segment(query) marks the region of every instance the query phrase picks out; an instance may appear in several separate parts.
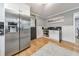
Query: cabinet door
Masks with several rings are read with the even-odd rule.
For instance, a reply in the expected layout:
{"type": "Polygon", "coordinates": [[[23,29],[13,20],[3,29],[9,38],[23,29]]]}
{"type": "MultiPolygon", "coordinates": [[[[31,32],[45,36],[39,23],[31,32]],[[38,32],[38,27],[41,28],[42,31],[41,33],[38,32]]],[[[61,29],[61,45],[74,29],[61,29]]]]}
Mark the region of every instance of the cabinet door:
{"type": "Polygon", "coordinates": [[[20,9],[21,15],[26,16],[30,16],[30,6],[23,4],[21,4],[20,9]]]}
{"type": "Polygon", "coordinates": [[[3,22],[5,17],[4,14],[5,14],[4,11],[4,4],[2,3],[0,3],[0,21],[2,21],[3,22]]]}
{"type": "Polygon", "coordinates": [[[7,3],[3,5],[5,5],[5,9],[8,10],[6,11],[14,14],[18,14],[19,9],[19,5],[21,4],[17,3],[9,3],[7,4],[7,3]]]}

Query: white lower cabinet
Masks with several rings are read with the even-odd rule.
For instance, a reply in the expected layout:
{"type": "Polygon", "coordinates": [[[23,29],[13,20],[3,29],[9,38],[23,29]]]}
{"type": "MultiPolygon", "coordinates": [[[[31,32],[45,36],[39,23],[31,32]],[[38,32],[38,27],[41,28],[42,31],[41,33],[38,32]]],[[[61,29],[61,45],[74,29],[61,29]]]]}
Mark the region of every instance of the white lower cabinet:
{"type": "Polygon", "coordinates": [[[59,41],[59,31],[55,30],[49,30],[49,37],[50,39],[54,39],[58,41],[59,41]]]}

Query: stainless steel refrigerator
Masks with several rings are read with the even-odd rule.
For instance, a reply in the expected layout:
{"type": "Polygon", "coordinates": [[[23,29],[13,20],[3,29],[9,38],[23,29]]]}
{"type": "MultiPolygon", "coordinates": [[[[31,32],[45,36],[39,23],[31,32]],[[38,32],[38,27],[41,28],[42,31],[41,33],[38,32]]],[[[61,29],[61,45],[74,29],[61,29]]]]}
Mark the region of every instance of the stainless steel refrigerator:
{"type": "Polygon", "coordinates": [[[20,40],[20,51],[24,49],[25,48],[29,47],[31,37],[30,39],[31,35],[30,37],[30,18],[25,16],[20,15],[20,37],[19,35],[20,39],[19,42],[20,40]]]}
{"type": "Polygon", "coordinates": [[[10,10],[5,9],[5,55],[13,55],[17,53],[18,52],[19,52],[24,49],[29,47],[30,45],[30,17],[29,17],[25,15],[21,15],[21,13],[19,10],[18,13],[15,14],[15,13],[8,11],[10,10]]]}

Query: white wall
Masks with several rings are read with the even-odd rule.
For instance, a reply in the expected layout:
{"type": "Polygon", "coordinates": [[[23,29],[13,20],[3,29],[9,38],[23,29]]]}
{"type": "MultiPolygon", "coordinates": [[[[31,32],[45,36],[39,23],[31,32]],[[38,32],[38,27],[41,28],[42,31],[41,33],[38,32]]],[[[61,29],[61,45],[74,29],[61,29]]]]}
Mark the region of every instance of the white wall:
{"type": "Polygon", "coordinates": [[[36,25],[39,26],[44,26],[45,22],[46,24],[45,20],[37,16],[36,19],[36,23],[37,21],[36,25]]]}
{"type": "Polygon", "coordinates": [[[66,26],[62,26],[62,38],[65,42],[66,41],[70,42],[75,43],[75,37],[74,39],[75,34],[74,33],[74,29],[73,25],[66,25],[68,26],[64,25],[66,26]]]}
{"type": "Polygon", "coordinates": [[[73,14],[77,12],[79,12],[79,8],[71,11],[68,11],[68,12],[57,15],[50,18],[51,19],[57,17],[64,16],[64,22],[62,23],[58,23],[52,24],[54,23],[48,23],[48,27],[52,27],[55,26],[53,27],[57,26],[61,26],[62,28],[62,40],[68,41],[74,43],[75,43],[75,38],[74,40],[75,37],[74,30],[73,17],[74,15],[73,14]]]}
{"type": "Polygon", "coordinates": [[[43,37],[43,33],[42,26],[37,26],[36,30],[37,28],[37,38],[43,37]]]}
{"type": "MultiPolygon", "coordinates": [[[[5,55],[5,36],[4,35],[0,35],[0,55],[5,55]]],[[[0,3],[0,22],[4,22],[5,20],[5,16],[4,18],[5,13],[4,12],[4,4],[0,3]]]]}
{"type": "Polygon", "coordinates": [[[31,18],[31,27],[35,27],[35,19],[32,15],[31,18]]]}
{"type": "Polygon", "coordinates": [[[39,17],[36,17],[36,22],[37,20],[36,24],[37,26],[36,30],[37,28],[37,38],[43,37],[43,32],[42,27],[46,26],[43,24],[45,24],[45,20],[39,17]]]}

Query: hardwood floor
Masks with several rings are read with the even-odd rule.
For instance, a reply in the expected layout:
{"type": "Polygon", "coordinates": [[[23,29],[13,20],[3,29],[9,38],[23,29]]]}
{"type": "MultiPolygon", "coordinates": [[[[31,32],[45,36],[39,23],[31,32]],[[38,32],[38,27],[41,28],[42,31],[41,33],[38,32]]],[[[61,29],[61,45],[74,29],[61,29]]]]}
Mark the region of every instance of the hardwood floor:
{"type": "Polygon", "coordinates": [[[38,39],[32,40],[30,48],[26,49],[23,51],[15,55],[16,56],[29,56],[36,52],[37,51],[42,47],[49,42],[53,44],[56,44],[61,47],[69,49],[69,50],[79,52],[79,46],[76,45],[72,43],[65,41],[61,41],[61,43],[60,43],[57,41],[53,39],[54,40],[47,38],[43,37],[38,39]]]}
{"type": "Polygon", "coordinates": [[[58,45],[58,46],[68,49],[72,51],[79,52],[79,46],[74,44],[70,42],[64,41],[62,40],[60,44],[58,41],[57,41],[53,39],[54,40],[49,39],[50,41],[51,42],[58,45]]]}
{"type": "Polygon", "coordinates": [[[45,38],[38,38],[40,39],[36,39],[32,40],[30,48],[26,49],[23,51],[17,54],[16,56],[30,56],[31,55],[38,50],[43,46],[48,43],[49,40],[45,38]]]}

